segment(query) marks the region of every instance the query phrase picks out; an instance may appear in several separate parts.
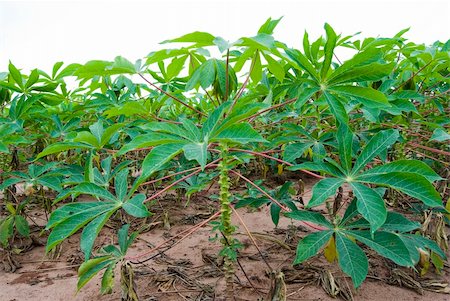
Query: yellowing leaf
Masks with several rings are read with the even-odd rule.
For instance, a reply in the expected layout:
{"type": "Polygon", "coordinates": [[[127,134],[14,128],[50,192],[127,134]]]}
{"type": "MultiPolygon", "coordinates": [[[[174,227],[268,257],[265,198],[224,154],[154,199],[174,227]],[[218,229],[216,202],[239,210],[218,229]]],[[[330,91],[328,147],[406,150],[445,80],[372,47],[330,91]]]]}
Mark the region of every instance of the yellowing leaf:
{"type": "Polygon", "coordinates": [[[324,249],[324,255],[327,260],[327,261],[331,263],[335,261],[337,256],[336,247],[334,236],[331,236],[331,237],[326,246],[324,249]]]}

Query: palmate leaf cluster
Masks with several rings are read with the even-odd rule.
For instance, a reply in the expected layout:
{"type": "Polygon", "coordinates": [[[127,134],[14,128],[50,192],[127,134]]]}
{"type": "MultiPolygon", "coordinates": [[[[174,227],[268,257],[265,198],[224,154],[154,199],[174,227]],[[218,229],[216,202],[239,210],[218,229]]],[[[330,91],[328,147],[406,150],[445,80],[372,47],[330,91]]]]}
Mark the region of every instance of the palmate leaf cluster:
{"type": "MultiPolygon", "coordinates": [[[[86,260],[79,271],[79,289],[101,270],[105,270],[103,292],[110,292],[113,269],[117,263],[126,260],[126,251],[133,239],[125,240],[128,227],[119,231],[119,249],[110,245],[98,251],[93,245],[102,228],[113,218],[144,218],[151,215],[150,197],[138,191],[146,181],[192,168],[202,182],[189,191],[189,181],[179,183],[172,189],[184,189],[190,194],[206,188],[216,176],[221,144],[229,146],[230,168],[244,173],[250,171],[259,153],[265,155],[263,163],[270,173],[277,172],[266,154],[273,154],[285,170],[301,173],[308,170],[323,178],[312,187],[312,197],[303,209],[293,199],[293,185],[287,181],[278,187],[264,187],[260,191],[249,185],[247,191],[233,199],[237,206],[269,206],[274,225],[284,216],[323,228],[299,241],[295,263],[300,263],[317,254],[327,245],[334,244],[338,264],[358,288],[368,273],[368,262],[362,244],[401,266],[413,267],[419,262],[419,250],[429,250],[443,259],[445,255],[436,243],[419,233],[420,224],[407,218],[388,205],[385,190],[394,190],[418,201],[424,210],[446,212],[441,195],[435,188],[436,183],[443,180],[437,173],[446,163],[441,156],[448,153],[449,131],[449,43],[437,42],[429,46],[412,43],[403,38],[404,30],[391,38],[364,38],[339,35],[329,24],[325,24],[325,35],[312,41],[305,31],[302,49],[295,49],[275,39],[273,33],[280,20],[269,19],[255,35],[232,42],[205,32],[194,32],[162,43],[179,46],[151,52],[143,59],[133,63],[120,56],[111,61],[94,60],[83,64],[56,63],[50,73],[37,69],[27,73],[10,62],[7,72],[0,73],[0,154],[11,154],[21,162],[15,170],[2,174],[1,191],[20,183],[48,189],[53,193],[53,210],[46,226],[49,233],[46,250],[48,251],[81,230],[81,247],[86,260]],[[340,186],[352,192],[353,200],[341,210],[328,215],[310,209],[332,202],[340,186]],[[427,155],[410,146],[422,144],[423,150],[438,150],[427,155]],[[354,54],[346,59],[339,54],[344,48],[354,54]],[[91,201],[82,200],[81,195],[90,195],[91,201]]],[[[15,226],[19,235],[28,235],[22,212],[11,204],[8,216],[0,221],[1,244],[7,247],[15,226]]],[[[257,185],[265,186],[261,178],[257,185]]],[[[162,186],[171,184],[162,180],[162,186]]]]}

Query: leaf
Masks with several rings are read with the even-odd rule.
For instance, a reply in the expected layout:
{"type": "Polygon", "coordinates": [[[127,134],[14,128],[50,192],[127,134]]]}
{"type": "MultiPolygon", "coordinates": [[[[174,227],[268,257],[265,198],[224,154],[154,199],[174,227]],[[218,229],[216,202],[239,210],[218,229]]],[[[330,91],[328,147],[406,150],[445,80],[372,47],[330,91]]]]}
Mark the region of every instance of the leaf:
{"type": "Polygon", "coordinates": [[[60,152],[72,149],[93,149],[95,148],[91,145],[85,143],[75,142],[58,142],[60,143],[55,143],[48,146],[40,153],[37,155],[36,160],[45,156],[56,153],[60,153],[60,152]]]}
{"type": "Polygon", "coordinates": [[[275,28],[278,24],[279,22],[282,18],[272,20],[272,18],[268,18],[264,24],[259,28],[258,33],[259,34],[265,34],[272,35],[275,28]]]}
{"type": "Polygon", "coordinates": [[[432,169],[426,164],[424,162],[416,160],[398,160],[393,162],[372,168],[364,172],[355,179],[363,181],[365,177],[369,177],[376,175],[386,174],[392,172],[401,172],[414,173],[424,177],[431,182],[443,179],[432,169]]]}
{"type": "Polygon", "coordinates": [[[328,87],[328,90],[339,94],[345,96],[349,96],[353,97],[360,102],[365,106],[369,108],[380,108],[382,109],[390,106],[389,102],[385,94],[379,91],[372,88],[366,87],[354,86],[347,85],[343,86],[332,86],[328,87]]]}
{"type": "Polygon", "coordinates": [[[181,152],[185,144],[186,143],[169,143],[154,147],[150,153],[146,156],[142,164],[142,174],[139,178],[138,182],[134,184],[132,191],[134,191],[137,185],[142,182],[149,177],[155,172],[159,170],[165,164],[170,161],[170,160],[181,152]]]}
{"type": "Polygon", "coordinates": [[[25,237],[29,237],[30,231],[29,225],[25,218],[24,217],[20,215],[16,215],[15,218],[15,226],[20,235],[24,236],[25,237]]]}
{"type": "Polygon", "coordinates": [[[434,141],[443,142],[449,140],[450,140],[450,134],[445,131],[444,129],[440,128],[436,128],[433,132],[432,137],[431,135],[430,141],[434,141]]]}
{"type": "Polygon", "coordinates": [[[439,256],[444,259],[448,259],[446,255],[440,248],[436,243],[436,242],[430,239],[424,237],[420,235],[412,234],[403,234],[402,236],[410,240],[415,244],[417,248],[428,249],[429,249],[439,255],[439,256]]]}
{"type": "Polygon", "coordinates": [[[179,75],[183,68],[188,57],[188,55],[182,55],[184,56],[174,58],[168,66],[166,72],[166,76],[168,80],[170,80],[179,75]]]}
{"type": "Polygon", "coordinates": [[[13,65],[11,61],[9,63],[9,72],[11,76],[20,88],[23,90],[24,87],[23,82],[22,75],[18,69],[13,65]]]}
{"type": "Polygon", "coordinates": [[[214,60],[208,60],[199,67],[201,71],[200,76],[200,84],[203,89],[206,89],[212,85],[216,77],[216,71],[215,64],[214,60]]]}
{"type": "Polygon", "coordinates": [[[371,235],[365,231],[347,231],[345,232],[374,250],[382,256],[387,258],[393,261],[397,264],[403,266],[409,267],[413,267],[414,263],[410,256],[407,248],[401,239],[395,234],[387,232],[382,231],[378,231],[374,234],[372,239],[371,235]]]}
{"type": "Polygon", "coordinates": [[[312,198],[308,203],[306,207],[309,208],[314,207],[320,205],[324,202],[331,196],[335,194],[337,189],[345,182],[343,179],[330,178],[326,178],[321,180],[314,185],[312,189],[312,198]]]}
{"type": "Polygon", "coordinates": [[[118,234],[118,241],[121,252],[124,254],[128,248],[128,244],[127,238],[130,225],[131,224],[125,224],[119,229],[118,234]]]}
{"type": "Polygon", "coordinates": [[[77,195],[82,194],[86,194],[94,196],[103,199],[111,201],[115,201],[117,200],[115,196],[110,193],[109,191],[104,188],[97,185],[98,184],[84,182],[76,186],[71,190],[72,194],[76,194],[77,195]]]}
{"type": "MultiPolygon", "coordinates": [[[[160,146],[165,144],[186,143],[181,137],[170,134],[163,133],[157,132],[150,132],[150,133],[137,136],[131,141],[123,146],[116,155],[120,156],[132,150],[142,148],[154,146],[160,146]]],[[[186,134],[183,135],[186,136],[186,134]]]]}
{"type": "Polygon", "coordinates": [[[124,203],[123,202],[122,208],[129,214],[135,217],[142,218],[150,216],[150,213],[147,208],[143,203],[145,202],[146,198],[147,197],[143,194],[138,194],[133,197],[128,201],[124,203]]]}
{"type": "Polygon", "coordinates": [[[8,241],[11,236],[12,236],[13,232],[14,219],[13,216],[10,216],[2,220],[0,220],[0,242],[5,248],[8,244],[8,241]]]}
{"type": "Polygon", "coordinates": [[[28,79],[25,85],[25,89],[27,89],[31,87],[32,85],[36,83],[39,78],[39,74],[37,69],[33,69],[35,70],[32,70],[28,79]]]}
{"type": "Polygon", "coordinates": [[[342,123],[348,124],[349,120],[349,118],[345,108],[343,104],[340,100],[339,98],[332,94],[324,91],[323,95],[330,108],[330,110],[337,120],[342,123]]]}
{"type": "Polygon", "coordinates": [[[259,52],[257,51],[254,56],[252,63],[253,68],[252,68],[250,73],[250,77],[254,83],[258,83],[261,81],[263,72],[262,71],[262,67],[261,58],[259,52]]]}
{"type": "Polygon", "coordinates": [[[339,157],[341,161],[341,164],[347,172],[351,171],[352,162],[352,158],[353,134],[349,128],[345,123],[341,123],[338,129],[337,136],[336,136],[338,143],[339,157]]]}
{"type": "Polygon", "coordinates": [[[279,220],[279,216],[281,211],[281,207],[274,203],[273,202],[270,206],[270,208],[271,218],[276,227],[277,225],[278,227],[279,220]]]}
{"type": "Polygon", "coordinates": [[[338,168],[331,164],[326,162],[306,162],[304,163],[287,167],[286,169],[294,171],[297,170],[307,170],[319,172],[324,172],[324,173],[332,175],[336,177],[344,177],[344,175],[338,168]]]}
{"type": "Polygon", "coordinates": [[[281,82],[282,82],[285,76],[284,68],[283,67],[278,61],[274,60],[271,56],[264,53],[263,52],[264,57],[268,63],[268,68],[271,73],[281,82]]]}
{"type": "Polygon", "coordinates": [[[326,246],[324,249],[324,255],[328,262],[333,263],[337,258],[337,253],[335,240],[333,235],[331,237],[326,246]]]}
{"type": "Polygon", "coordinates": [[[285,212],[285,216],[291,218],[295,220],[312,222],[312,223],[320,225],[328,228],[332,230],[333,226],[321,213],[317,212],[302,210],[293,210],[293,211],[286,213],[285,212]]]}
{"type": "Polygon", "coordinates": [[[207,32],[202,32],[197,31],[190,33],[174,39],[162,41],[161,44],[170,43],[195,43],[200,44],[203,46],[210,46],[214,45],[214,41],[215,37],[207,32]]]}
{"type": "Polygon", "coordinates": [[[85,260],[88,260],[90,256],[94,243],[94,242],[100,231],[108,220],[114,211],[108,211],[98,216],[86,225],[82,232],[80,242],[80,249],[84,254],[85,260]]]}
{"type": "Polygon", "coordinates": [[[109,265],[115,263],[115,259],[109,255],[105,255],[107,256],[97,257],[89,260],[81,264],[78,271],[78,275],[79,279],[77,285],[77,289],[78,291],[101,270],[105,268],[109,265]]]}
{"type": "Polygon", "coordinates": [[[355,175],[359,171],[365,167],[371,160],[389,147],[398,140],[399,134],[397,130],[387,130],[385,131],[380,131],[369,141],[361,152],[356,161],[353,167],[352,175],[355,175]]]}
{"type": "Polygon", "coordinates": [[[326,43],[324,47],[324,60],[322,64],[321,73],[321,79],[326,78],[327,75],[331,64],[334,50],[335,46],[336,46],[337,38],[336,34],[331,26],[327,23],[325,23],[324,27],[326,31],[327,36],[326,43]]]}
{"type": "Polygon", "coordinates": [[[298,143],[287,144],[285,148],[283,154],[283,159],[288,162],[293,162],[297,159],[303,156],[307,149],[309,149],[313,144],[314,143],[302,142],[296,142],[298,143]]]}
{"type": "Polygon", "coordinates": [[[360,82],[369,81],[376,81],[380,80],[391,73],[395,65],[394,63],[388,64],[373,63],[366,65],[352,68],[335,76],[332,74],[327,81],[328,85],[331,86],[346,83],[360,82]]]}
{"type": "Polygon", "coordinates": [[[240,144],[244,144],[252,142],[268,142],[264,138],[247,123],[238,123],[240,124],[235,124],[228,127],[222,130],[222,128],[219,128],[210,139],[210,142],[227,142],[240,144]]]}
{"type": "Polygon", "coordinates": [[[382,229],[388,231],[409,232],[417,229],[420,228],[420,223],[415,221],[412,221],[408,219],[401,214],[396,212],[389,211],[385,222],[382,227],[382,229]]]}
{"type": "Polygon", "coordinates": [[[300,70],[304,70],[318,83],[320,82],[319,75],[316,71],[315,67],[311,64],[308,60],[300,51],[293,49],[286,49],[285,51],[288,57],[293,60],[296,65],[295,67],[300,70]]]}
{"type": "Polygon", "coordinates": [[[368,271],[368,261],[366,256],[359,246],[340,233],[336,233],[336,237],[335,237],[338,256],[338,261],[341,268],[343,272],[350,276],[355,287],[358,288],[365,279],[367,275],[368,271]]]}
{"type": "Polygon", "coordinates": [[[55,246],[76,232],[98,216],[108,212],[112,213],[119,208],[115,202],[93,202],[91,203],[80,203],[68,204],[53,211],[47,224],[46,229],[52,229],[47,241],[46,252],[50,251],[55,246]]]}
{"type": "Polygon", "coordinates": [[[129,174],[128,168],[125,168],[116,174],[114,182],[115,186],[115,192],[118,200],[120,201],[124,201],[128,190],[128,172],[129,174]]]}
{"type": "Polygon", "coordinates": [[[293,264],[299,264],[303,262],[309,258],[318,254],[319,250],[328,242],[330,238],[334,231],[327,230],[329,231],[323,231],[317,232],[310,234],[305,237],[299,242],[297,246],[296,257],[293,264]]]}
{"type": "Polygon", "coordinates": [[[203,170],[207,162],[207,148],[208,144],[207,142],[203,142],[201,143],[194,143],[186,144],[183,148],[184,153],[187,160],[195,160],[199,163],[203,170]]]}
{"type": "Polygon", "coordinates": [[[420,200],[427,206],[432,207],[442,208],[442,201],[439,194],[428,180],[422,176],[418,174],[403,172],[392,172],[390,173],[368,176],[358,178],[358,181],[363,181],[367,183],[382,185],[390,187],[400,191],[420,200]]]}
{"type": "Polygon", "coordinates": [[[380,195],[376,193],[373,189],[359,183],[351,182],[350,184],[357,199],[357,206],[358,210],[366,220],[370,223],[371,229],[372,234],[383,225],[385,221],[387,216],[387,212],[384,201],[380,195]]]}
{"type": "Polygon", "coordinates": [[[101,284],[101,293],[104,294],[108,294],[112,293],[112,291],[114,284],[114,268],[115,266],[116,265],[112,264],[108,266],[104,273],[102,277],[101,284]]]}

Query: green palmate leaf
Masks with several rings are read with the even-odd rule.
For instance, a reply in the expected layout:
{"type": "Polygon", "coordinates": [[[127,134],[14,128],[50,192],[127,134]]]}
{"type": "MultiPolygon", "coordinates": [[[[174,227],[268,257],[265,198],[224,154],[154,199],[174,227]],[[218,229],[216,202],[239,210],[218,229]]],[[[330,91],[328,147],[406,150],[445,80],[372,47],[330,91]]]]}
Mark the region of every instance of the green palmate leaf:
{"type": "Polygon", "coordinates": [[[431,182],[443,179],[436,173],[436,172],[423,162],[416,160],[398,160],[393,162],[372,168],[364,172],[356,178],[359,180],[364,181],[364,177],[370,177],[378,175],[385,174],[392,172],[400,172],[415,173],[424,177],[431,182]]]}
{"type": "Polygon", "coordinates": [[[141,218],[150,216],[150,213],[145,205],[143,204],[146,198],[144,194],[138,194],[133,197],[128,201],[124,203],[123,202],[122,208],[129,214],[135,217],[139,217],[141,218]]]}
{"type": "Polygon", "coordinates": [[[324,202],[330,197],[335,194],[337,189],[345,182],[343,179],[330,178],[326,178],[321,180],[314,185],[312,189],[312,198],[308,203],[306,207],[310,208],[316,206],[320,205],[324,202]]]}
{"type": "Polygon", "coordinates": [[[202,129],[202,137],[206,138],[207,137],[211,136],[211,134],[215,131],[219,124],[225,110],[226,109],[227,109],[230,104],[230,102],[224,102],[211,113],[209,115],[207,119],[204,123],[202,129]]]}
{"type": "Polygon", "coordinates": [[[391,73],[394,67],[395,63],[389,64],[372,63],[367,65],[352,68],[335,76],[331,75],[327,82],[331,86],[339,84],[348,83],[370,81],[376,81],[381,79],[391,73]]]}
{"type": "Polygon", "coordinates": [[[295,107],[301,109],[305,104],[316,92],[320,91],[320,86],[315,86],[313,87],[306,88],[302,87],[298,89],[297,100],[295,103],[295,107]]]}
{"type": "Polygon", "coordinates": [[[244,144],[252,142],[268,142],[264,138],[247,123],[242,123],[238,124],[231,125],[224,129],[220,128],[218,130],[210,139],[210,142],[227,142],[231,143],[244,144]]]}
{"type": "Polygon", "coordinates": [[[117,123],[113,125],[112,125],[105,129],[101,137],[99,142],[102,147],[108,144],[114,134],[115,135],[118,131],[118,130],[124,126],[124,124],[122,123],[117,123]]]}
{"type": "Polygon", "coordinates": [[[191,160],[195,160],[200,164],[202,168],[204,168],[207,162],[207,148],[208,144],[207,142],[203,142],[201,143],[194,143],[186,144],[183,148],[183,149],[186,159],[191,160]]]}
{"type": "Polygon", "coordinates": [[[83,143],[92,147],[93,148],[101,148],[100,141],[100,140],[95,137],[91,132],[85,131],[80,131],[82,132],[78,132],[76,137],[73,140],[73,142],[83,143]]]}
{"type": "Polygon", "coordinates": [[[317,212],[302,210],[294,210],[294,211],[286,213],[284,215],[288,217],[296,220],[312,222],[312,223],[316,224],[332,229],[333,225],[321,214],[317,212]]]}
{"type": "Polygon", "coordinates": [[[354,165],[352,174],[354,175],[366,166],[370,161],[397,141],[399,134],[397,130],[388,130],[384,131],[381,131],[374,136],[367,144],[362,151],[358,157],[354,165]]]}
{"type": "Polygon", "coordinates": [[[25,89],[27,89],[31,87],[32,85],[36,83],[39,78],[39,74],[37,69],[34,69],[30,74],[30,75],[25,85],[25,89]]]}
{"type": "Polygon", "coordinates": [[[346,237],[347,236],[337,233],[335,239],[339,265],[343,271],[352,278],[353,283],[356,288],[359,287],[366,277],[368,272],[368,261],[366,256],[359,246],[346,237]]]}
{"type": "Polygon", "coordinates": [[[137,183],[134,184],[132,191],[141,183],[155,172],[159,170],[168,162],[182,151],[183,148],[186,143],[168,143],[170,144],[165,144],[154,147],[150,153],[146,156],[142,164],[142,174],[139,179],[137,183]]]}
{"type": "Polygon", "coordinates": [[[170,43],[177,43],[175,42],[184,43],[195,43],[200,44],[204,46],[214,45],[214,41],[215,37],[207,32],[202,32],[197,31],[190,33],[174,39],[162,41],[161,44],[170,43]]]}
{"type": "Polygon", "coordinates": [[[75,187],[71,190],[72,194],[76,195],[85,194],[91,195],[98,198],[111,201],[115,201],[117,200],[115,196],[111,194],[108,190],[93,183],[81,183],[75,187]]]}
{"type": "Polygon", "coordinates": [[[188,136],[185,137],[194,142],[198,142],[201,141],[201,132],[194,123],[191,120],[184,118],[179,119],[182,121],[182,125],[186,131],[186,132],[188,136]]]}
{"type": "Polygon", "coordinates": [[[339,127],[338,131],[337,136],[339,155],[341,162],[341,164],[348,173],[351,169],[352,163],[352,158],[353,134],[349,128],[346,124],[342,123],[339,127]]]}
{"type": "Polygon", "coordinates": [[[442,207],[442,201],[439,194],[428,180],[419,174],[403,172],[393,172],[385,174],[371,175],[358,178],[358,181],[362,181],[368,183],[386,186],[393,188],[409,195],[422,201],[426,205],[432,207],[442,207]]]}
{"type": "Polygon", "coordinates": [[[322,231],[310,234],[305,237],[298,243],[297,247],[296,256],[294,264],[299,264],[311,257],[318,254],[319,250],[328,242],[330,238],[334,231],[328,230],[330,231],[322,231]]]}
{"type": "Polygon", "coordinates": [[[355,86],[345,85],[347,86],[334,86],[328,87],[328,90],[339,94],[345,96],[349,96],[354,97],[361,103],[369,108],[385,108],[390,106],[387,97],[381,92],[372,88],[355,86]]]}
{"type": "Polygon", "coordinates": [[[23,83],[22,75],[18,69],[11,63],[11,60],[9,63],[9,72],[11,76],[21,89],[23,89],[24,88],[23,83]]]}
{"type": "Polygon", "coordinates": [[[13,232],[14,220],[13,216],[10,216],[2,220],[0,220],[0,244],[3,246],[7,246],[9,238],[12,236],[13,232]]]}
{"type": "Polygon", "coordinates": [[[138,136],[128,143],[121,148],[117,154],[119,156],[124,154],[129,151],[136,149],[167,144],[180,143],[184,143],[183,139],[179,136],[175,136],[175,135],[158,132],[150,132],[150,133],[138,136]]]}
{"type": "Polygon", "coordinates": [[[30,231],[29,225],[25,218],[24,217],[20,215],[16,215],[14,220],[15,226],[20,235],[24,236],[25,237],[29,237],[30,231]]]}
{"type": "Polygon", "coordinates": [[[215,63],[214,60],[208,60],[203,64],[201,65],[200,78],[200,84],[203,89],[207,89],[208,87],[212,85],[215,79],[216,75],[215,63]]]}
{"type": "Polygon", "coordinates": [[[183,56],[175,58],[172,61],[168,66],[166,72],[166,76],[168,80],[170,80],[179,75],[179,74],[182,70],[185,63],[188,57],[188,55],[183,55],[183,56]]]}
{"type": "Polygon", "coordinates": [[[316,71],[316,69],[309,61],[300,51],[293,49],[286,49],[285,51],[288,57],[295,63],[294,66],[298,69],[303,71],[304,70],[318,83],[320,82],[319,75],[316,71]]]}
{"type": "Polygon", "coordinates": [[[293,143],[286,146],[283,153],[283,157],[285,161],[292,162],[296,159],[302,157],[306,150],[313,146],[313,143],[297,142],[298,143],[293,143]]]}
{"type": "Polygon", "coordinates": [[[261,58],[259,52],[257,51],[254,56],[252,63],[253,68],[251,69],[250,76],[253,82],[258,83],[261,81],[263,72],[262,71],[262,67],[261,58]]]}
{"type": "Polygon", "coordinates": [[[324,27],[326,31],[327,37],[326,43],[324,49],[324,60],[322,64],[321,73],[321,79],[326,78],[327,75],[332,61],[334,49],[336,45],[337,39],[337,38],[336,34],[332,28],[329,24],[325,23],[324,27]]]}
{"type": "Polygon", "coordinates": [[[429,249],[439,255],[439,256],[444,259],[448,259],[446,255],[440,248],[436,243],[436,242],[430,239],[424,237],[420,235],[412,234],[403,234],[402,237],[411,241],[416,247],[416,248],[429,249]]]}
{"type": "Polygon", "coordinates": [[[128,239],[127,241],[128,232],[130,225],[131,224],[125,224],[119,229],[118,234],[118,241],[120,249],[124,254],[128,248],[128,239]]]}
{"type": "Polygon", "coordinates": [[[345,108],[343,104],[339,99],[339,98],[332,94],[324,91],[323,96],[324,96],[326,101],[330,108],[330,110],[337,120],[342,123],[347,124],[348,124],[349,120],[349,118],[345,108]]]}
{"type": "Polygon", "coordinates": [[[281,211],[281,207],[274,203],[272,203],[270,207],[271,218],[275,226],[278,226],[280,213],[281,211]]]}
{"type": "Polygon", "coordinates": [[[262,25],[258,31],[258,34],[265,34],[272,35],[275,28],[278,24],[279,22],[282,18],[272,20],[272,18],[268,18],[264,24],[262,25]]]}
{"type": "Polygon", "coordinates": [[[382,256],[387,258],[393,261],[397,264],[402,266],[413,267],[414,263],[410,256],[407,248],[401,239],[397,235],[392,233],[379,231],[375,233],[373,237],[366,231],[346,231],[347,234],[353,237],[357,240],[363,243],[368,246],[374,250],[382,256]]]}
{"type": "Polygon", "coordinates": [[[450,134],[445,131],[445,130],[441,128],[438,128],[434,130],[432,135],[430,139],[430,141],[436,141],[443,142],[449,140],[450,140],[450,134]]]}
{"type": "Polygon", "coordinates": [[[358,210],[365,219],[370,222],[371,228],[371,232],[373,233],[383,225],[385,221],[387,216],[387,212],[384,201],[380,195],[372,189],[362,184],[352,182],[350,184],[357,200],[357,206],[358,210]]]}
{"type": "Polygon", "coordinates": [[[46,252],[50,251],[55,246],[76,232],[98,216],[108,212],[111,214],[119,208],[118,204],[114,202],[95,202],[91,203],[82,203],[68,204],[55,210],[50,217],[49,221],[47,224],[46,229],[52,229],[47,241],[46,252]]]}
{"type": "Polygon", "coordinates": [[[111,210],[100,215],[87,224],[85,228],[83,229],[80,241],[80,248],[84,254],[85,260],[88,260],[90,256],[94,243],[94,242],[100,231],[113,213],[115,212],[111,210]]]}
{"type": "Polygon", "coordinates": [[[271,73],[281,82],[283,81],[285,74],[284,68],[283,67],[279,62],[275,60],[269,55],[263,53],[264,57],[266,60],[268,64],[268,68],[271,73]]]}
{"type": "Polygon", "coordinates": [[[390,231],[407,232],[415,230],[419,228],[420,228],[420,223],[413,221],[410,220],[403,216],[402,214],[394,212],[388,212],[386,220],[382,227],[383,230],[390,231]]]}
{"type": "Polygon", "coordinates": [[[333,165],[329,163],[323,162],[306,162],[304,163],[287,167],[286,169],[294,171],[297,170],[307,170],[319,172],[324,172],[324,173],[332,175],[336,177],[344,177],[344,174],[337,168],[333,165]]]}
{"type": "Polygon", "coordinates": [[[110,265],[115,265],[116,259],[109,255],[98,257],[94,258],[82,263],[78,271],[78,275],[79,279],[77,285],[77,289],[79,290],[100,271],[110,265]]]}
{"type": "Polygon", "coordinates": [[[60,152],[72,149],[95,149],[92,145],[84,143],[76,142],[59,142],[61,143],[57,143],[50,145],[44,149],[41,153],[40,152],[36,158],[37,159],[38,159],[45,156],[56,153],[60,153],[60,152]]]}
{"type": "Polygon", "coordinates": [[[127,168],[125,168],[118,172],[115,178],[115,191],[117,198],[117,200],[122,201],[124,201],[128,190],[128,172],[129,172],[127,168]]]}

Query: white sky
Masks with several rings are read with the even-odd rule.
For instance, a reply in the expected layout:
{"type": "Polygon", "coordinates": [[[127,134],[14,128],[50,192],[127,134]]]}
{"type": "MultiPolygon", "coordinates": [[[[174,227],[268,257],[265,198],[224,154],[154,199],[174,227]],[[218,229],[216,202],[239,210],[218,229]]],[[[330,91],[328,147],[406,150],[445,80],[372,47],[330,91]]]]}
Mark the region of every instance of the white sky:
{"type": "Polygon", "coordinates": [[[362,36],[379,36],[390,37],[404,28],[411,27],[410,31],[405,36],[414,42],[430,44],[437,40],[445,41],[449,39],[450,19],[450,0],[441,0],[341,1],[233,0],[224,1],[220,0],[120,1],[106,1],[102,2],[84,1],[73,2],[65,1],[0,1],[0,71],[6,71],[9,59],[20,69],[29,70],[37,67],[49,72],[55,62],[60,61],[67,63],[82,63],[94,59],[111,60],[119,54],[132,61],[145,56],[151,51],[159,49],[159,42],[194,31],[205,31],[232,41],[244,36],[253,36],[268,17],[277,18],[284,16],[275,31],[275,38],[293,47],[300,48],[304,29],[310,34],[310,40],[324,34],[323,25],[326,21],[332,25],[336,32],[348,35],[362,30],[362,36]]]}

